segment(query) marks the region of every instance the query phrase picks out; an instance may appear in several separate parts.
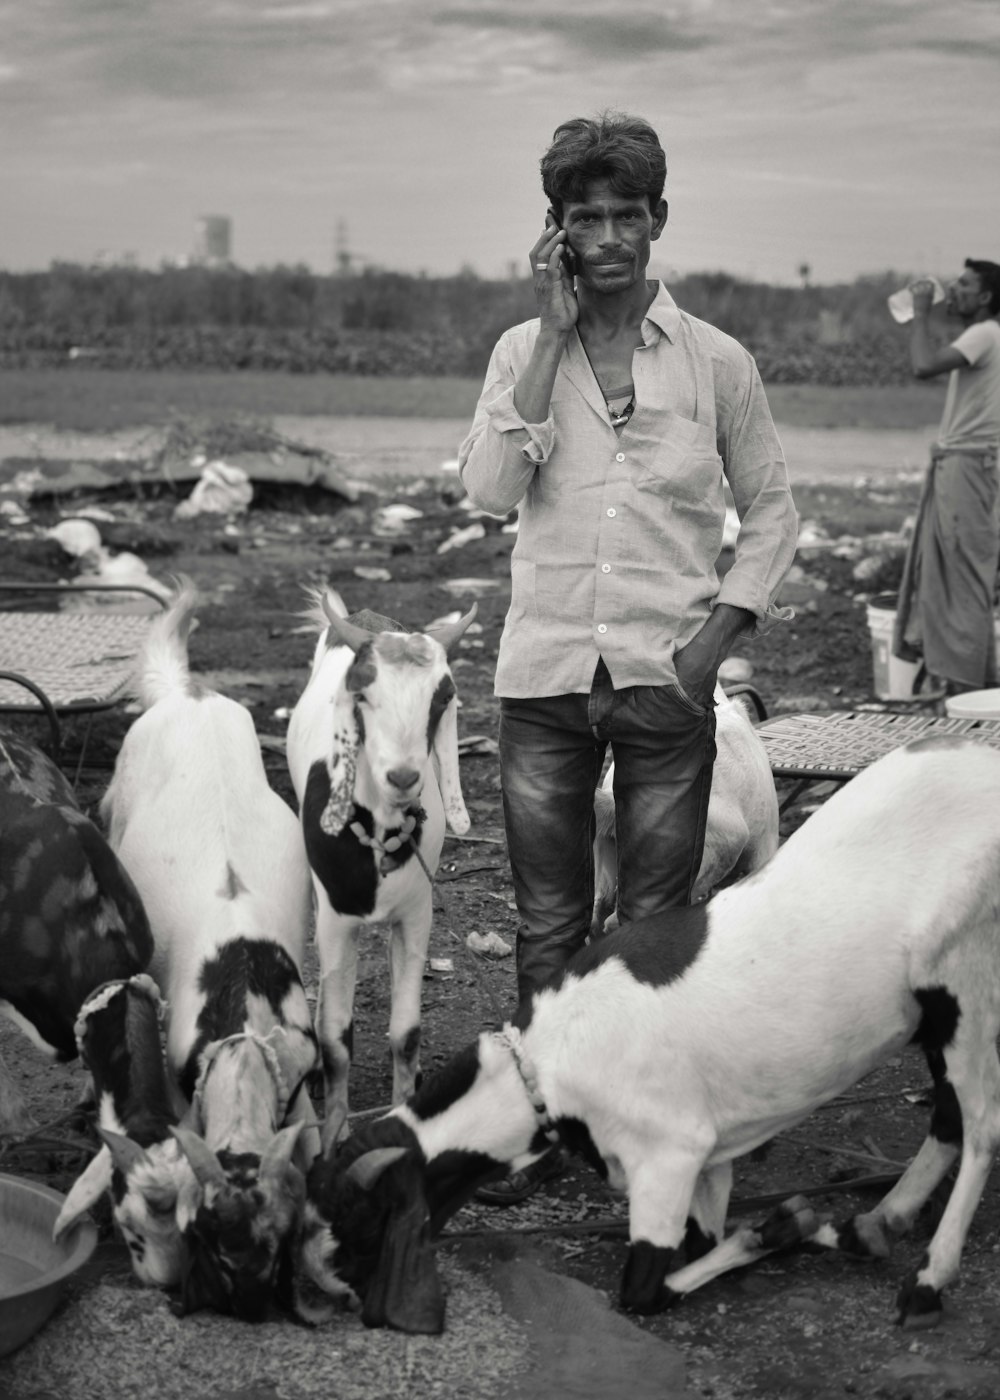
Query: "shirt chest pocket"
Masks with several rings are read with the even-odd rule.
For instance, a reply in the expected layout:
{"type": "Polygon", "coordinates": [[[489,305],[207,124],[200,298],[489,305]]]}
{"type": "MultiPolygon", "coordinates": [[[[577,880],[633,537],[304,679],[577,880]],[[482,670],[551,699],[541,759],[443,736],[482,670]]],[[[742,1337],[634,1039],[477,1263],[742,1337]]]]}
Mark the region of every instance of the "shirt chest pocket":
{"type": "Polygon", "coordinates": [[[713,429],[669,410],[639,405],[622,436],[622,448],[632,467],[632,477],[639,489],[691,504],[706,504],[720,487],[722,479],[722,464],[717,449],[713,429]]]}

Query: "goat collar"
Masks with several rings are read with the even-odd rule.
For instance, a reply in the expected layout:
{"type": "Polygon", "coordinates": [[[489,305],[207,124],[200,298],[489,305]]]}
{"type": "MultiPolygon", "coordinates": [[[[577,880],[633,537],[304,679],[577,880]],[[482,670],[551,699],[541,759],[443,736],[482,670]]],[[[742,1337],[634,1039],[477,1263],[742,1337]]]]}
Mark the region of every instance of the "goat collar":
{"type": "Polygon", "coordinates": [[[203,1120],[203,1099],[209,1073],[213,1063],[222,1048],[241,1040],[253,1041],[260,1049],[264,1063],[270,1074],[276,1090],[275,1127],[280,1127],[284,1121],[291,1101],[300,1086],[291,1089],[282,1070],[280,1059],[272,1039],[283,1033],[277,1025],[264,1037],[252,1031],[237,1033],[213,1043],[205,1048],[201,1070],[194,1091],[193,1099],[199,1118],[203,1120]]]}
{"type": "Polygon", "coordinates": [[[510,1052],[537,1120],[538,1127],[548,1141],[554,1144],[560,1142],[559,1133],[548,1110],[539,1086],[533,1065],[525,1050],[521,1030],[508,1023],[498,1032],[494,1033],[496,1041],[510,1052]]]}
{"type": "MultiPolygon", "coordinates": [[[[396,834],[387,836],[381,840],[367,831],[361,821],[356,818],[349,822],[348,828],[361,845],[372,848],[379,857],[379,874],[388,874],[399,865],[397,853],[403,845],[409,844],[431,882],[432,877],[414,839],[414,834],[427,817],[422,807],[417,806],[408,809],[396,834]]],[[[352,809],[353,816],[356,809],[352,809]]]]}

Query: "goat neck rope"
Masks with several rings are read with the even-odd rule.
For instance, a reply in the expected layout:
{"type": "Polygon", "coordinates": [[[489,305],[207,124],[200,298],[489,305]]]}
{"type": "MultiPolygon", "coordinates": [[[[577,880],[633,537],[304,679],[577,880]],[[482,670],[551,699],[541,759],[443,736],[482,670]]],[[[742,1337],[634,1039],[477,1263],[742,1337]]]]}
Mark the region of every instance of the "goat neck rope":
{"type": "Polygon", "coordinates": [[[203,1118],[203,1098],[209,1072],[222,1047],[242,1040],[250,1040],[257,1044],[275,1086],[277,1098],[275,1128],[279,1128],[284,1121],[291,1103],[304,1080],[300,1081],[294,1088],[290,1088],[281,1067],[279,1057],[271,1041],[274,1035],[281,1032],[281,1027],[275,1027],[265,1038],[253,1031],[237,1033],[216,1042],[211,1047],[210,1053],[206,1053],[201,1071],[192,1097],[199,1116],[203,1118]]]}
{"type": "Polygon", "coordinates": [[[557,1144],[560,1140],[559,1133],[549,1113],[538,1084],[533,1065],[525,1052],[521,1030],[507,1023],[501,1031],[493,1033],[496,1041],[509,1051],[513,1059],[531,1106],[536,1116],[538,1128],[550,1143],[557,1144]]]}
{"type": "Polygon", "coordinates": [[[397,867],[393,858],[403,845],[409,844],[429,882],[433,883],[433,876],[414,839],[414,833],[426,816],[421,807],[408,809],[397,835],[387,836],[383,841],[367,832],[359,820],[350,821],[348,828],[361,845],[372,848],[379,856],[379,873],[385,875],[397,867]]]}

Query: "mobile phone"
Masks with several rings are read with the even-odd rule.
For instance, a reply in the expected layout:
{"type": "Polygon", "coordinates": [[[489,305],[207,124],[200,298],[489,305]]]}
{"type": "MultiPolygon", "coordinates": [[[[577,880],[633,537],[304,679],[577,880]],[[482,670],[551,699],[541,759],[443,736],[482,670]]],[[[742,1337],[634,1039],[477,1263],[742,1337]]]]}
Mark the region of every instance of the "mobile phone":
{"type": "MultiPolygon", "coordinates": [[[[568,242],[568,234],[563,246],[563,261],[570,275],[575,275],[577,268],[576,254],[568,242]]],[[[547,213],[556,228],[562,230],[563,226],[553,207],[549,206],[547,213]]]]}

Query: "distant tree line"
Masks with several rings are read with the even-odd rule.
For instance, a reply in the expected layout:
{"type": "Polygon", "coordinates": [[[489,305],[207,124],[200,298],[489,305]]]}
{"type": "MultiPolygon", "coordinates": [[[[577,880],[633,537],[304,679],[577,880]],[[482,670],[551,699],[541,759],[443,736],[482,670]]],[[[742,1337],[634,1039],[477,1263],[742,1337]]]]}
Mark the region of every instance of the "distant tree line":
{"type": "MultiPolygon", "coordinates": [[[[248,271],[232,267],[166,267],[155,271],[126,266],[91,267],[61,262],[40,273],[0,272],[0,368],[85,365],[112,368],[243,369],[386,375],[452,375],[482,377],[492,347],[503,330],[536,314],[529,279],[487,280],[468,272],[439,279],[371,269],[351,276],[320,276],[303,267],[278,267],[248,271]]],[[[755,356],[765,382],[852,384],[903,382],[910,377],[905,335],[889,321],[884,298],[907,278],[891,272],[840,285],[779,287],[718,273],[689,274],[669,284],[679,306],[737,337],[755,356]]]]}

